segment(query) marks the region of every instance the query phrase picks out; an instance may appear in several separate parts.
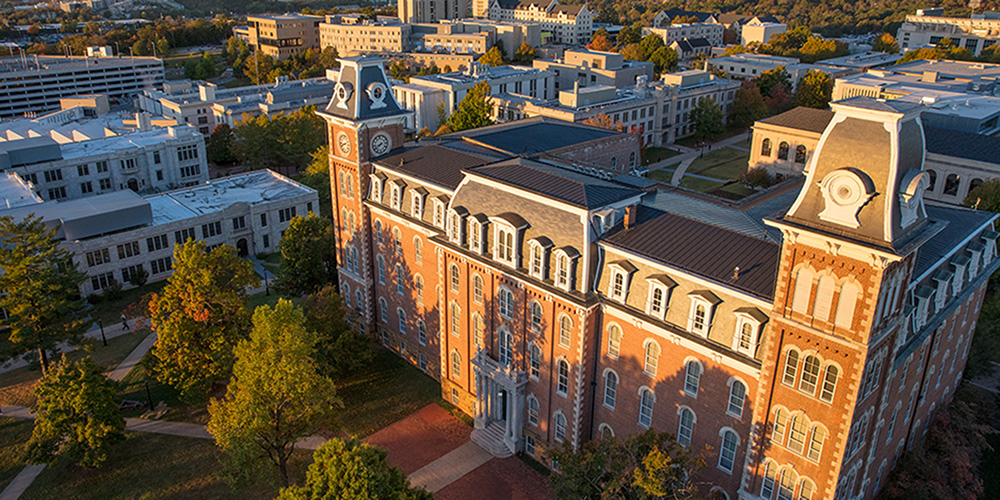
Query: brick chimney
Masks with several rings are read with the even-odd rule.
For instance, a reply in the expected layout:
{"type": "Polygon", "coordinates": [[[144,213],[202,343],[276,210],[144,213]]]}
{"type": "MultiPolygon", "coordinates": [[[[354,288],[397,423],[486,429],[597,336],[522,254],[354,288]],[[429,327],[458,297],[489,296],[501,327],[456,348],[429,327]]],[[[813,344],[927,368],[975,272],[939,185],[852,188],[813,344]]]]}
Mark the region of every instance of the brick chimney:
{"type": "Polygon", "coordinates": [[[636,223],[637,212],[638,210],[638,205],[630,205],[625,208],[624,225],[625,229],[629,229],[633,227],[636,223]]]}

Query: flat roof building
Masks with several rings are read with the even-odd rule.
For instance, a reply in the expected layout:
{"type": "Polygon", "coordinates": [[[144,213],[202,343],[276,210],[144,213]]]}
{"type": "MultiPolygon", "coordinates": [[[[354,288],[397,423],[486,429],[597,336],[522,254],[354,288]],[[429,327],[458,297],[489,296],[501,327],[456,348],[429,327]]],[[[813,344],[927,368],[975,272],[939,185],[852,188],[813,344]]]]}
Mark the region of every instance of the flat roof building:
{"type": "Polygon", "coordinates": [[[625,60],[621,54],[583,49],[565,50],[561,58],[547,59],[535,59],[532,64],[533,68],[555,72],[555,90],[564,90],[573,89],[576,85],[583,87],[598,85],[620,88],[635,85],[640,76],[651,80],[654,75],[654,63],[625,60]]]}
{"type": "Polygon", "coordinates": [[[722,46],[724,28],[721,24],[703,23],[683,23],[679,24],[672,24],[661,27],[642,27],[642,36],[653,34],[660,36],[663,39],[666,46],[670,46],[673,42],[687,39],[704,38],[711,46],[722,46]]]}
{"type": "Polygon", "coordinates": [[[954,46],[969,49],[974,56],[978,56],[982,50],[997,43],[1000,38],[1000,13],[990,12],[975,14],[968,18],[962,17],[944,17],[942,9],[924,9],[918,11],[913,15],[908,15],[898,30],[896,38],[904,51],[929,46],[934,46],[944,39],[949,38],[954,42],[954,46]]]}
{"type": "Polygon", "coordinates": [[[248,42],[253,49],[279,60],[284,60],[291,56],[303,55],[307,50],[320,48],[319,24],[323,22],[324,17],[296,14],[286,14],[282,15],[253,15],[247,17],[246,34],[248,42]]]}
{"type": "Polygon", "coordinates": [[[739,79],[753,79],[763,73],[774,69],[783,65],[790,76],[793,92],[797,87],[799,80],[812,70],[823,71],[833,79],[854,73],[858,70],[851,68],[819,64],[800,63],[797,58],[745,53],[740,53],[710,59],[706,63],[709,68],[724,71],[729,77],[739,79]]]}

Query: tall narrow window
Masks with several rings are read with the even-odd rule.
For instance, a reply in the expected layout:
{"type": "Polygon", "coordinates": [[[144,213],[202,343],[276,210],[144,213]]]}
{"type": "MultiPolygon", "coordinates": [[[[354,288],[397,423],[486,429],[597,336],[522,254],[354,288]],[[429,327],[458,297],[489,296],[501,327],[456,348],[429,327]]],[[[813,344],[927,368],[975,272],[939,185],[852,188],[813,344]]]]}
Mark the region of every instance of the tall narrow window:
{"type": "Polygon", "coordinates": [[[806,357],[803,363],[802,375],[799,384],[799,390],[811,395],[815,394],[815,390],[818,382],[820,367],[820,363],[817,357],[811,355],[806,357]]]}
{"type": "Polygon", "coordinates": [[[461,308],[454,302],[450,304],[451,320],[451,333],[456,336],[460,336],[461,308]]]}
{"type": "Polygon", "coordinates": [[[539,346],[533,343],[529,347],[529,376],[537,380],[540,375],[541,358],[542,354],[539,346]]]}
{"type": "Polygon", "coordinates": [[[560,319],[560,324],[559,343],[560,347],[566,348],[570,347],[573,324],[569,316],[563,315],[560,319]]]}
{"type": "Polygon", "coordinates": [[[665,294],[664,289],[659,286],[652,286],[650,292],[650,297],[649,310],[650,314],[658,318],[662,318],[664,314],[665,294]]]}
{"type": "Polygon", "coordinates": [[[452,372],[454,378],[461,378],[461,357],[460,353],[456,350],[454,350],[451,355],[452,365],[452,372]]]}
{"type": "Polygon", "coordinates": [[[460,289],[460,271],[457,265],[453,264],[450,268],[450,285],[452,293],[458,293],[460,289]]]}
{"type": "Polygon", "coordinates": [[[500,364],[509,367],[513,364],[513,334],[505,330],[501,332],[500,339],[499,360],[500,364]]]}
{"type": "Polygon", "coordinates": [[[826,370],[822,389],[820,395],[820,399],[825,402],[830,403],[832,402],[836,387],[839,374],[837,366],[829,365],[826,370]]]}
{"type": "Polygon", "coordinates": [[[403,271],[402,266],[398,263],[395,267],[395,274],[397,294],[404,295],[405,291],[405,285],[403,271]]]}
{"type": "Polygon", "coordinates": [[[555,426],[554,436],[556,441],[561,443],[565,440],[566,424],[567,424],[565,416],[560,413],[560,414],[555,415],[555,426]]]}
{"type": "Polygon", "coordinates": [[[542,327],[543,312],[542,307],[538,302],[532,301],[529,305],[529,325],[531,330],[536,333],[541,331],[542,327]]]}
{"type": "Polygon", "coordinates": [[[775,484],[776,468],[772,462],[767,462],[765,465],[763,475],[761,490],[761,495],[764,499],[769,500],[772,498],[775,484]]]}
{"type": "Polygon", "coordinates": [[[379,283],[383,285],[386,283],[385,270],[385,263],[383,258],[380,254],[377,259],[377,270],[379,283]]]}
{"type": "Polygon", "coordinates": [[[794,387],[794,384],[796,377],[798,365],[799,355],[798,351],[793,350],[789,350],[786,355],[786,358],[783,376],[783,384],[794,387]]]}
{"type": "Polygon", "coordinates": [[[727,411],[731,414],[741,418],[742,415],[743,407],[746,394],[746,388],[742,382],[738,381],[733,381],[730,393],[727,411]]]}
{"type": "Polygon", "coordinates": [[[761,156],[770,157],[772,153],[772,144],[770,139],[766,138],[762,141],[761,148],[761,156]]]}
{"type": "Polygon", "coordinates": [[[481,316],[477,312],[473,316],[473,331],[474,335],[473,339],[474,345],[478,348],[482,348],[484,344],[484,330],[485,324],[481,316]]]}
{"type": "Polygon", "coordinates": [[[797,312],[803,313],[807,313],[812,289],[813,274],[811,270],[803,267],[796,273],[796,281],[792,303],[792,309],[797,312]]]}
{"type": "Polygon", "coordinates": [[[695,421],[695,417],[693,411],[686,407],[681,410],[680,414],[677,439],[678,443],[684,446],[688,446],[690,445],[693,433],[693,426],[695,421]]]}
{"type": "Polygon", "coordinates": [[[707,314],[706,309],[703,305],[699,304],[695,308],[693,322],[693,327],[695,331],[700,333],[705,331],[706,322],[706,318],[707,314]]]}
{"type": "Polygon", "coordinates": [[[772,431],[772,444],[780,446],[783,442],[787,424],[787,412],[780,408],[775,411],[775,416],[772,431]]]}
{"type": "Polygon", "coordinates": [[[569,272],[570,264],[570,259],[565,255],[559,255],[556,259],[557,264],[556,275],[556,285],[567,289],[570,285],[570,276],[569,272]]]}
{"type": "Polygon", "coordinates": [[[405,311],[401,309],[397,310],[398,319],[398,323],[399,333],[405,335],[407,328],[407,320],[405,311]]]}
{"type": "Polygon", "coordinates": [[[786,469],[782,471],[779,481],[777,499],[780,500],[793,500],[794,489],[796,480],[796,475],[794,471],[790,469],[786,469]]]}
{"type": "Polygon", "coordinates": [[[499,314],[506,319],[511,319],[513,315],[513,293],[509,290],[505,288],[501,288],[499,292],[499,314]]]}
{"type": "Polygon", "coordinates": [[[388,323],[388,308],[386,300],[383,298],[379,298],[380,314],[380,318],[383,323],[388,323]]]}
{"type": "Polygon", "coordinates": [[[786,446],[789,450],[795,453],[801,454],[803,450],[807,426],[804,415],[796,415],[791,418],[789,425],[789,433],[788,442],[786,446]]]}
{"type": "Polygon", "coordinates": [[[789,149],[790,147],[787,142],[781,142],[779,145],[779,149],[777,154],[777,158],[781,160],[788,160],[789,149]]]}
{"type": "Polygon", "coordinates": [[[825,322],[829,322],[832,303],[835,287],[835,281],[831,276],[823,275],[818,280],[816,297],[813,314],[814,317],[825,322]]]}
{"type": "Polygon", "coordinates": [[[858,298],[859,290],[858,286],[848,281],[842,285],[835,318],[835,325],[844,328],[849,328],[852,326],[856,303],[858,298]]]}
{"type": "Polygon", "coordinates": [[[424,280],[421,275],[417,275],[414,280],[415,290],[418,305],[424,305],[424,280]]]}
{"type": "Polygon", "coordinates": [[[612,409],[615,409],[618,380],[617,374],[609,370],[605,375],[604,407],[605,406],[612,409]]]}
{"type": "Polygon", "coordinates": [[[651,390],[647,388],[643,388],[640,394],[640,400],[639,425],[646,428],[650,428],[653,412],[654,396],[651,390]]]}
{"type": "Polygon", "coordinates": [[[644,365],[644,373],[651,376],[656,376],[658,364],[658,358],[660,354],[660,347],[655,341],[648,341],[645,348],[644,365]]]}
{"type": "Polygon", "coordinates": [[[756,348],[755,335],[755,329],[753,324],[748,321],[742,321],[738,334],[737,351],[752,357],[755,353],[756,348]]]}
{"type": "Polygon", "coordinates": [[[732,472],[735,462],[736,453],[738,445],[739,439],[735,432],[731,430],[725,430],[722,436],[722,440],[720,452],[719,467],[725,471],[732,472]]]}
{"type": "Polygon", "coordinates": [[[423,246],[422,239],[418,237],[414,237],[414,255],[416,264],[422,264],[423,246]]]}
{"type": "Polygon", "coordinates": [[[528,420],[530,424],[534,425],[538,425],[539,411],[539,402],[533,395],[528,397],[528,420]]]}
{"type": "Polygon", "coordinates": [[[474,302],[478,304],[482,304],[483,300],[483,280],[481,276],[475,275],[473,278],[473,298],[474,302]]]}
{"type": "Polygon", "coordinates": [[[607,352],[609,357],[613,359],[617,359],[619,355],[622,335],[621,330],[617,325],[612,325],[609,327],[608,344],[607,352]]]}
{"type": "Polygon", "coordinates": [[[826,433],[820,426],[814,426],[811,434],[807,456],[810,460],[819,461],[821,456],[822,447],[826,437],[826,433]]]}
{"type": "Polygon", "coordinates": [[[394,250],[397,255],[402,255],[403,251],[401,230],[397,226],[392,229],[393,237],[394,250]]]}
{"type": "Polygon", "coordinates": [[[567,361],[563,360],[559,360],[558,365],[557,393],[565,396],[568,392],[569,376],[569,365],[567,361]]]}
{"type": "Polygon", "coordinates": [[[697,396],[702,368],[701,364],[696,361],[692,360],[687,362],[686,366],[686,370],[684,390],[688,395],[697,396]]]}

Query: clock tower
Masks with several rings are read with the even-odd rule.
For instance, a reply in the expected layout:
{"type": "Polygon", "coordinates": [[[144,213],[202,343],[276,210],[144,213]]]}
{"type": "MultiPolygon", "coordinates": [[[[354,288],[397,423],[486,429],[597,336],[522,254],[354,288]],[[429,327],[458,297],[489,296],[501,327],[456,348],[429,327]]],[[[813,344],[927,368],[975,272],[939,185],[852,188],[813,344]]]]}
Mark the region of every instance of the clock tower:
{"type": "Polygon", "coordinates": [[[364,202],[368,194],[373,161],[402,146],[404,141],[403,128],[407,115],[412,112],[402,108],[393,96],[384,69],[384,58],[357,56],[339,59],[341,70],[332,98],[327,106],[316,111],[327,122],[333,218],[334,217],[340,289],[347,303],[361,311],[367,329],[374,320],[374,308],[370,214],[364,202]]]}

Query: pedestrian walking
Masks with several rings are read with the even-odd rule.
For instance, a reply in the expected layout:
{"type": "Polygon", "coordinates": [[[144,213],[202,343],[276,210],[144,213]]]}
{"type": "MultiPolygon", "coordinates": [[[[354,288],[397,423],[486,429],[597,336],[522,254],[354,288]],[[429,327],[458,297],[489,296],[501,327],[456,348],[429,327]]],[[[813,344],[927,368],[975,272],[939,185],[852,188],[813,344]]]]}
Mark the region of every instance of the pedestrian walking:
{"type": "Polygon", "coordinates": [[[127,322],[127,318],[125,314],[121,314],[122,325],[122,329],[126,331],[129,331],[129,327],[127,322]]]}

